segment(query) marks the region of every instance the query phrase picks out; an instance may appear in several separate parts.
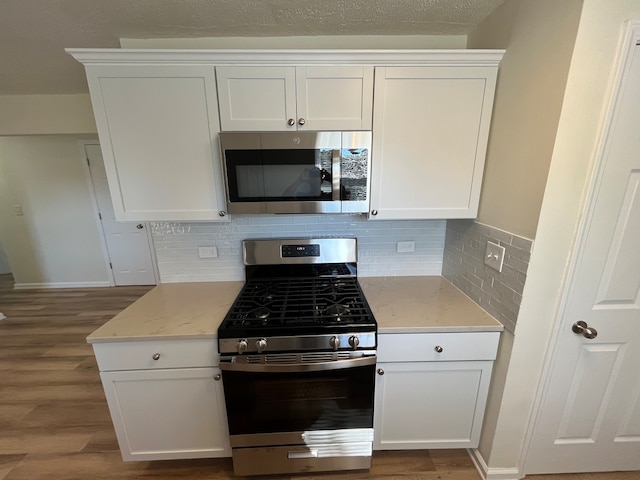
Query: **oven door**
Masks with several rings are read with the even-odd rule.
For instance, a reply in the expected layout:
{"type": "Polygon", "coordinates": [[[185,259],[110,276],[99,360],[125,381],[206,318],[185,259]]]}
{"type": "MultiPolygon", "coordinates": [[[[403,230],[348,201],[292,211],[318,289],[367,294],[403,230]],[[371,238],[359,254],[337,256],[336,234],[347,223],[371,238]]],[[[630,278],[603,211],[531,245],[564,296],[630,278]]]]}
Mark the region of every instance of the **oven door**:
{"type": "Polygon", "coordinates": [[[373,435],[373,411],[376,356],[300,364],[282,364],[221,362],[225,399],[232,447],[245,447],[326,443],[371,442],[373,435]]]}

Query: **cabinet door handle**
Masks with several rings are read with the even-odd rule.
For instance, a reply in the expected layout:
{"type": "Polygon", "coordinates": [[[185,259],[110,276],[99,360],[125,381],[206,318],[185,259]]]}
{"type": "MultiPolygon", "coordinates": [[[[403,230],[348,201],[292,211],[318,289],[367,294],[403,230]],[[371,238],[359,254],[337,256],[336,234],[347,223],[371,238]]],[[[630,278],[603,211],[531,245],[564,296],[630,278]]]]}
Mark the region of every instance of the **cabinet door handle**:
{"type": "Polygon", "coordinates": [[[443,347],[442,347],[438,345],[436,346],[435,346],[434,350],[438,353],[442,353],[443,351],[443,347]]]}
{"type": "Polygon", "coordinates": [[[378,376],[379,375],[381,376],[385,374],[384,370],[381,368],[377,369],[378,376]]]}
{"type": "Polygon", "coordinates": [[[137,225],[136,226],[137,229],[142,229],[144,228],[143,224],[139,224],[137,225]]]}
{"type": "Polygon", "coordinates": [[[375,216],[378,214],[378,211],[374,209],[374,210],[371,211],[371,213],[374,217],[375,216]]]}
{"type": "Polygon", "coordinates": [[[224,211],[219,211],[218,214],[220,217],[224,217],[226,214],[226,212],[224,211]]]}
{"type": "Polygon", "coordinates": [[[292,117],[291,119],[288,119],[287,123],[289,126],[293,126],[295,125],[295,121],[292,117]]]}
{"type": "Polygon", "coordinates": [[[221,379],[221,374],[217,374],[214,376],[214,380],[216,381],[220,381],[221,379]]]}
{"type": "Polygon", "coordinates": [[[160,353],[157,353],[153,354],[152,358],[156,361],[160,359],[160,353]]]}
{"type": "Polygon", "coordinates": [[[298,120],[298,124],[301,126],[305,125],[306,121],[304,118],[301,118],[298,120]]]}

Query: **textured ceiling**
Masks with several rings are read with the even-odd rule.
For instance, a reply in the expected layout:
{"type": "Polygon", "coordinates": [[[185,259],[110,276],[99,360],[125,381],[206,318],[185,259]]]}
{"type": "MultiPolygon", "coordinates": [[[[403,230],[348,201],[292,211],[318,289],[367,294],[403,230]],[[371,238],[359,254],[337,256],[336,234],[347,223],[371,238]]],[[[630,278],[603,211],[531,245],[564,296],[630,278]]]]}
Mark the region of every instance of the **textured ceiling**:
{"type": "Polygon", "coordinates": [[[64,48],[118,48],[120,38],[262,37],[281,36],[350,35],[466,35],[505,0],[0,0],[0,94],[35,94],[78,93],[87,91],[83,67],[64,52],[64,48]]]}

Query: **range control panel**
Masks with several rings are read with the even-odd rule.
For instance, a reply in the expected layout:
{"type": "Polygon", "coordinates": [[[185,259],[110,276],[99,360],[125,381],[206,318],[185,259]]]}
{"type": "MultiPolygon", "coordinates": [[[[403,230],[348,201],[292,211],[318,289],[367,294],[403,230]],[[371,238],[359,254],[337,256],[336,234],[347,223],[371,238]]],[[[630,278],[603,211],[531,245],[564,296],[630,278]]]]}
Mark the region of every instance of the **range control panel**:
{"type": "Polygon", "coordinates": [[[282,245],[282,258],[301,257],[320,257],[320,244],[307,244],[305,245],[282,245]]]}

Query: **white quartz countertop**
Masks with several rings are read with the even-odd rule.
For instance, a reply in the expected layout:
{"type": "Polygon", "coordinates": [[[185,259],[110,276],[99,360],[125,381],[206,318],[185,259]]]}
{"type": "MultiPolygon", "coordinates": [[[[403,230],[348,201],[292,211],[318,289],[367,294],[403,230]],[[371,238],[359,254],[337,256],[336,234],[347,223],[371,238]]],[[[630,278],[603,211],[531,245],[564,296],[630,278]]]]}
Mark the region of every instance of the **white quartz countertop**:
{"type": "MultiPolygon", "coordinates": [[[[245,282],[228,282],[174,283],[160,284],[87,337],[88,343],[199,338],[215,338],[219,326],[245,282]]],[[[360,277],[359,281],[378,324],[378,333],[501,331],[504,327],[441,276],[417,276],[413,277],[360,277]]]]}
{"type": "Polygon", "coordinates": [[[361,287],[377,321],[379,333],[404,333],[502,331],[503,325],[481,308],[444,278],[439,276],[414,276],[410,277],[371,277],[359,278],[361,287]]]}
{"type": "Polygon", "coordinates": [[[217,329],[245,282],[227,282],[168,283],[157,286],[87,337],[88,343],[152,340],[185,339],[190,338],[217,338],[217,329]]]}

